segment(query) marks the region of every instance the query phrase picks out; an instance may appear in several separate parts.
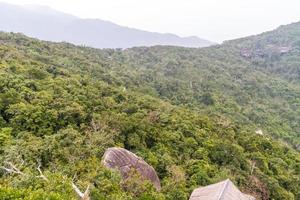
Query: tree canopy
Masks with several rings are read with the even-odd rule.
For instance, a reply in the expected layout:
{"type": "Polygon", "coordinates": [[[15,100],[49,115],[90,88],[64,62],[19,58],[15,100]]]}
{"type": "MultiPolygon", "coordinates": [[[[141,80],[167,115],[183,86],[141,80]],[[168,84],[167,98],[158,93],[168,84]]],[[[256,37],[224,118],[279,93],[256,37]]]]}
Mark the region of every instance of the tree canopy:
{"type": "Polygon", "coordinates": [[[171,199],[183,200],[188,198],[193,189],[229,178],[244,192],[255,196],[260,199],[300,199],[300,157],[299,148],[300,126],[300,97],[299,66],[300,56],[298,39],[295,35],[300,28],[295,24],[288,27],[283,27],[274,32],[235,41],[230,41],[218,46],[198,49],[159,46],[147,48],[142,47],[123,50],[117,49],[106,49],[100,50],[63,43],[52,43],[29,38],[20,34],[0,33],[0,160],[2,168],[0,172],[0,199],[77,199],[71,184],[73,180],[82,191],[90,184],[91,199],[171,199]],[[159,193],[149,182],[140,182],[138,177],[124,182],[117,171],[111,171],[105,168],[101,162],[104,151],[108,148],[114,146],[126,148],[141,157],[155,168],[163,186],[159,193]],[[48,180],[42,179],[38,167],[48,180]],[[263,135],[255,133],[257,129],[262,129],[263,135]],[[14,172],[7,171],[15,166],[14,172]]]}

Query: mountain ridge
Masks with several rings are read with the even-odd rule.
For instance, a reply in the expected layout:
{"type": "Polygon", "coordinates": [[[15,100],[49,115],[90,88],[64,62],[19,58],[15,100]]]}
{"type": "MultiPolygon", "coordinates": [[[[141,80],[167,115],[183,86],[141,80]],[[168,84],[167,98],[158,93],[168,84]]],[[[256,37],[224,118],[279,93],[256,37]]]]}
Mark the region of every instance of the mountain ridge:
{"type": "Polygon", "coordinates": [[[176,46],[197,47],[201,47],[213,45],[214,43],[200,38],[196,36],[180,37],[174,34],[152,32],[121,26],[111,22],[99,19],[84,19],[45,7],[42,12],[31,6],[27,7],[18,6],[4,3],[0,3],[0,9],[2,16],[0,20],[0,30],[10,32],[22,32],[27,35],[40,39],[58,42],[65,41],[79,45],[84,45],[99,48],[127,48],[137,46],[169,45],[176,46]]]}

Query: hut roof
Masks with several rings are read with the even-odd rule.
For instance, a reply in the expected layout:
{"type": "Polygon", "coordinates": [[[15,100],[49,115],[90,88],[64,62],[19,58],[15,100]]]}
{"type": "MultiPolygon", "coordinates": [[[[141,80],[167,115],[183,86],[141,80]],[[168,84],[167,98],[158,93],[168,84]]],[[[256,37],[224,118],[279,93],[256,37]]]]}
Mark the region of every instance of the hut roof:
{"type": "Polygon", "coordinates": [[[227,180],[214,184],[206,186],[207,187],[202,187],[195,189],[191,195],[189,200],[255,200],[255,198],[249,195],[242,193],[228,178],[227,180]]]}

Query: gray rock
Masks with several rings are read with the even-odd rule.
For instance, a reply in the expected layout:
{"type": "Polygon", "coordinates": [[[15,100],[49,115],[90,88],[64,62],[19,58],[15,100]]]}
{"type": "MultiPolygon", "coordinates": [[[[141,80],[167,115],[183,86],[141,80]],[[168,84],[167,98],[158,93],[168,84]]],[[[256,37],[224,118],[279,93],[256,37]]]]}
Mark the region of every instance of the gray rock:
{"type": "Polygon", "coordinates": [[[130,172],[133,168],[134,169],[139,173],[144,180],[148,180],[152,182],[155,188],[159,191],[161,187],[160,181],[153,167],[148,164],[141,158],[137,156],[131,152],[125,149],[121,148],[114,147],[112,148],[108,148],[105,152],[103,158],[103,165],[110,169],[118,169],[120,172],[123,179],[126,179],[130,177],[130,172]]]}

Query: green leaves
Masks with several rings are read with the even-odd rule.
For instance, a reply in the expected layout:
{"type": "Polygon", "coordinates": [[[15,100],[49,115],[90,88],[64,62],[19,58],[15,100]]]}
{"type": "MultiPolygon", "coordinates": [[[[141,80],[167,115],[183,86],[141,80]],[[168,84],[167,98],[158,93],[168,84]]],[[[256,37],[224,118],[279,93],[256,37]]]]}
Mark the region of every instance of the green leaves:
{"type": "Polygon", "coordinates": [[[11,142],[12,138],[12,130],[14,129],[7,127],[5,128],[1,128],[0,131],[0,147],[2,147],[2,148],[11,143],[12,141],[11,142]]]}
{"type": "Polygon", "coordinates": [[[92,199],[148,199],[187,199],[194,188],[230,178],[242,189],[261,195],[257,188],[264,188],[268,198],[277,199],[298,199],[300,189],[299,170],[300,163],[299,152],[268,137],[268,132],[297,144],[299,91],[298,87],[281,79],[267,75],[236,54],[236,47],[230,45],[203,49],[185,49],[174,47],[135,48],[122,51],[110,50],[99,50],[77,47],[67,44],[40,42],[20,35],[0,33],[0,56],[10,56],[0,62],[0,167],[6,161],[16,163],[27,176],[11,175],[0,169],[0,199],[75,199],[76,195],[71,186],[72,177],[80,189],[90,184],[92,199]],[[117,171],[110,171],[103,168],[101,159],[106,148],[115,146],[124,147],[142,157],[155,168],[162,182],[162,191],[157,193],[149,183],[140,180],[137,174],[136,180],[128,180],[128,185],[124,185],[117,171]],[[50,183],[46,183],[38,177],[37,167],[39,163],[50,183]],[[266,135],[258,135],[254,132],[260,127],[266,135]],[[252,184],[249,177],[254,177],[252,184]]]}

